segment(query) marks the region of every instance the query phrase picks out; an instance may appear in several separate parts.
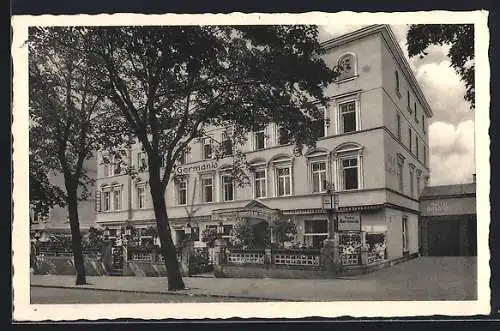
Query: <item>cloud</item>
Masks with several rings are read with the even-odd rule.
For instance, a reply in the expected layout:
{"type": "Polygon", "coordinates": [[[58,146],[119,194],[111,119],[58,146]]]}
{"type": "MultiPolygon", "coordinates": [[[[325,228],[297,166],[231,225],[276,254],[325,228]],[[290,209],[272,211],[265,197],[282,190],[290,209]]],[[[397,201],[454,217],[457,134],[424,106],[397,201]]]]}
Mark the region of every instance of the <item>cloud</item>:
{"type": "Polygon", "coordinates": [[[431,143],[430,152],[431,185],[439,185],[470,182],[472,179],[472,174],[475,173],[474,146],[474,122],[471,120],[467,120],[455,125],[438,121],[431,124],[429,128],[429,138],[431,143]]]}

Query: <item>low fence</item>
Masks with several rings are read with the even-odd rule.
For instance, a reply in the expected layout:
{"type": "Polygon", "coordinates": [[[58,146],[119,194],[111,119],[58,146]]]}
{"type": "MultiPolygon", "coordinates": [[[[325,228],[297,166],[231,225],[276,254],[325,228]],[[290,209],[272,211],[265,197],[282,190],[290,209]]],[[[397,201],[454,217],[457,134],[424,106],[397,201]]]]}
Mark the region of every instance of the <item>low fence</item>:
{"type": "Polygon", "coordinates": [[[320,267],[320,250],[282,250],[248,249],[227,249],[225,255],[225,262],[236,265],[254,264],[261,265],[267,264],[279,266],[292,266],[315,267],[320,267]]]}

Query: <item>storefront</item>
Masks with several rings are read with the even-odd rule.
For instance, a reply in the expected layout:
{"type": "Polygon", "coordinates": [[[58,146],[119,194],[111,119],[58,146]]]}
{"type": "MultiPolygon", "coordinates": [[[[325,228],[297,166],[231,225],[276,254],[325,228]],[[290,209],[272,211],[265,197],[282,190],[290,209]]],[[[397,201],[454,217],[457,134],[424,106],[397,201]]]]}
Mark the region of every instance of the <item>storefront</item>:
{"type": "Polygon", "coordinates": [[[435,186],[428,187],[424,190],[421,200],[420,245],[422,255],[429,256],[475,256],[477,253],[477,231],[475,183],[459,185],[435,186]]]}

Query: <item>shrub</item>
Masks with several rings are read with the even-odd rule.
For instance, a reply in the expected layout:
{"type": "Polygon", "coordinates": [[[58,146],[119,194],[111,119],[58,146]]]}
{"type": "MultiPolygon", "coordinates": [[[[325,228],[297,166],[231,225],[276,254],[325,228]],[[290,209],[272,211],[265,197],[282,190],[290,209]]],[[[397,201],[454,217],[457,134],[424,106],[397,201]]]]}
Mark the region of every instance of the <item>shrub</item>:
{"type": "Polygon", "coordinates": [[[202,231],[201,237],[201,241],[205,243],[206,243],[207,247],[213,247],[216,240],[220,238],[220,235],[218,234],[216,229],[210,228],[206,228],[206,229],[202,231]]]}
{"type": "Polygon", "coordinates": [[[209,256],[208,249],[195,249],[189,261],[189,273],[190,275],[213,271],[213,267],[209,260],[209,256]]]}

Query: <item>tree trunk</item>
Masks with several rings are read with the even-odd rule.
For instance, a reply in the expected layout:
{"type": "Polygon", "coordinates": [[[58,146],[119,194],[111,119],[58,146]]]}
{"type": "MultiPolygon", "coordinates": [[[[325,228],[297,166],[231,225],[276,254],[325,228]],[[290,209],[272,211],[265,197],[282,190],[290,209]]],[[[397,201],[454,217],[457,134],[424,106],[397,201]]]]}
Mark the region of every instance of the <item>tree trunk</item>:
{"type": "Polygon", "coordinates": [[[161,188],[160,184],[151,183],[151,191],[158,233],[161,245],[161,252],[164,258],[168,280],[168,290],[175,290],[184,289],[185,287],[180,270],[177,255],[176,248],[173,242],[171,234],[171,230],[169,225],[164,194],[165,190],[161,188]]]}
{"type": "Polygon", "coordinates": [[[74,260],[74,264],[76,271],[76,285],[82,285],[86,284],[86,279],[85,274],[83,254],[82,250],[81,235],[79,223],[78,212],[78,202],[76,188],[74,189],[68,190],[68,209],[72,240],[72,248],[74,260]]]}

